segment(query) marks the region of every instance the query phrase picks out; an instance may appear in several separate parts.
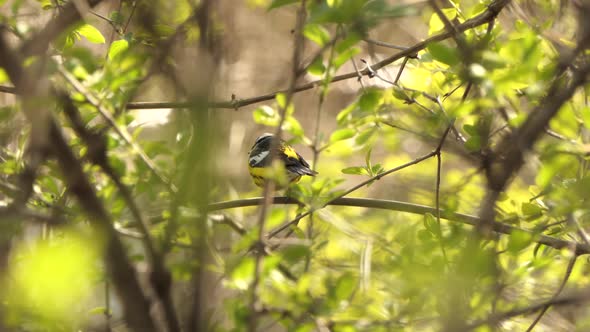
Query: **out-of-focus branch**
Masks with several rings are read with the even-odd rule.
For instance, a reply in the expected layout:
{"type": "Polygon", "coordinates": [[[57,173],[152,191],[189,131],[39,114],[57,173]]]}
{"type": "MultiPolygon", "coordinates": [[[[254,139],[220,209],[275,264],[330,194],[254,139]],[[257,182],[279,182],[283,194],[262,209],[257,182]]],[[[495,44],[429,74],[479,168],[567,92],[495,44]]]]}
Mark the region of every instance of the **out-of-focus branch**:
{"type": "Polygon", "coordinates": [[[88,148],[88,155],[90,160],[99,167],[111,180],[117,188],[119,193],[126,203],[136,221],[136,225],[141,232],[142,236],[142,242],[152,269],[150,279],[151,285],[164,309],[165,318],[169,331],[175,331],[179,330],[179,326],[174,307],[170,291],[171,285],[171,276],[169,271],[165,268],[163,257],[156,249],[146,221],[133,197],[131,190],[123,183],[120,177],[108,162],[106,146],[106,139],[102,134],[90,132],[86,127],[80,115],[79,111],[69,96],[63,93],[60,99],[65,113],[69,119],[76,133],[84,141],[88,148]]]}
{"type": "MultiPolygon", "coordinates": [[[[301,59],[304,47],[304,41],[303,31],[307,14],[307,0],[302,0],[296,18],[296,25],[294,31],[294,46],[292,56],[292,64],[289,87],[286,92],[285,103],[281,108],[280,112],[280,116],[275,135],[275,139],[271,140],[270,147],[269,164],[272,164],[277,156],[282,133],[282,127],[286,117],[287,111],[291,104],[297,82],[301,76],[306,72],[300,69],[301,59]]],[[[249,306],[249,318],[248,331],[253,332],[257,331],[259,313],[258,306],[259,287],[261,279],[264,255],[264,250],[265,229],[267,212],[272,201],[272,193],[275,187],[275,182],[266,180],[264,183],[263,195],[264,201],[260,208],[258,223],[258,247],[255,253],[255,265],[253,279],[251,286],[251,296],[249,306]]]]}
{"type": "Polygon", "coordinates": [[[176,191],[176,188],[157,166],[155,163],[133,139],[126,129],[119,126],[109,110],[105,109],[102,103],[74,77],[61,66],[58,67],[59,72],[74,89],[84,96],[88,103],[95,107],[101,115],[119,136],[137,154],[147,167],[154,175],[172,191],[176,191]]]}
{"type": "Polygon", "coordinates": [[[519,308],[504,312],[491,315],[488,317],[474,322],[459,330],[464,332],[471,331],[480,326],[487,325],[495,325],[511,318],[530,314],[540,310],[547,306],[557,306],[578,304],[587,303],[590,299],[590,289],[584,289],[564,296],[559,297],[525,307],[519,308]]]}
{"type": "Polygon", "coordinates": [[[40,108],[38,103],[34,108],[32,103],[40,98],[48,98],[45,94],[49,89],[48,85],[39,87],[40,83],[28,78],[41,73],[40,69],[33,66],[24,70],[20,61],[24,56],[12,51],[5,40],[4,35],[0,33],[0,66],[5,70],[17,91],[21,92],[26,99],[22,103],[29,103],[24,110],[26,117],[33,126],[44,127],[38,131],[36,140],[45,139],[45,147],[56,157],[69,191],[78,199],[80,204],[89,216],[89,220],[93,225],[99,239],[103,239],[105,247],[105,264],[121,299],[126,321],[133,330],[142,331],[155,331],[155,325],[150,313],[150,303],[142,290],[133,267],[126,254],[125,248],[115,232],[109,215],[85,175],[81,165],[68,145],[61,131],[52,115],[48,110],[40,108]]]}
{"type": "Polygon", "coordinates": [[[510,180],[524,164],[524,154],[531,149],[534,144],[545,131],[550,121],[567,101],[573,96],[577,89],[587,83],[590,72],[590,64],[587,57],[583,51],[590,46],[590,39],[583,36],[590,36],[590,32],[585,27],[586,17],[590,12],[590,6],[585,6],[579,9],[583,15],[579,15],[579,42],[574,53],[562,55],[555,73],[556,76],[543,99],[536,108],[532,111],[523,124],[500,142],[494,152],[484,163],[488,186],[482,205],[480,216],[483,223],[478,227],[478,231],[484,235],[490,230],[489,226],[495,218],[495,204],[500,194],[507,186],[510,180]],[[561,75],[575,60],[579,54],[582,59],[580,67],[573,67],[571,78],[561,75]]]}
{"type": "Polygon", "coordinates": [[[512,177],[522,166],[524,162],[524,155],[533,145],[543,133],[549,122],[557,113],[563,104],[567,102],[578,88],[587,82],[587,77],[590,72],[590,64],[586,64],[573,73],[572,79],[566,83],[559,79],[555,80],[545,97],[536,109],[532,111],[526,121],[510,135],[500,142],[485,168],[488,181],[488,189],[482,205],[480,216],[483,224],[478,228],[485,233],[488,226],[494,219],[495,215],[494,207],[500,192],[504,190],[512,177]]]}
{"type": "Polygon", "coordinates": [[[137,331],[155,331],[155,326],[150,313],[150,303],[140,286],[136,273],[127,255],[124,247],[117,235],[109,215],[85,175],[79,162],[67,144],[58,126],[52,119],[51,128],[51,139],[54,154],[64,175],[64,179],[71,193],[78,198],[80,204],[89,215],[89,219],[100,236],[104,238],[106,250],[105,263],[122,302],[127,323],[133,329],[137,331]]]}

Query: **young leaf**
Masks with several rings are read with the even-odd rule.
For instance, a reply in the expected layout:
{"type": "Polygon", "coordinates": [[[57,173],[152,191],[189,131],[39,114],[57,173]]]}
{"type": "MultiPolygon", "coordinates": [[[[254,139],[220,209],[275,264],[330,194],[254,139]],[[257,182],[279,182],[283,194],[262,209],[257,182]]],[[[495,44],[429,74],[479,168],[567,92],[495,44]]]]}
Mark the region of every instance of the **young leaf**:
{"type": "Polygon", "coordinates": [[[324,46],[330,41],[330,37],[329,33],[325,28],[318,24],[307,24],[304,28],[303,33],[305,37],[312,41],[320,46],[324,46]]]}
{"type": "Polygon", "coordinates": [[[271,4],[269,5],[268,9],[269,11],[273,9],[274,9],[291,4],[299,2],[299,0],[273,0],[271,4]]]}
{"type": "Polygon", "coordinates": [[[360,175],[368,175],[368,173],[365,167],[360,167],[356,166],[354,167],[348,167],[341,170],[343,174],[360,175]]]}
{"type": "Polygon", "coordinates": [[[129,45],[128,41],[124,39],[120,39],[122,40],[117,40],[112,43],[109,49],[108,54],[108,58],[112,60],[118,55],[128,49],[128,45],[129,45]]]}
{"type": "Polygon", "coordinates": [[[519,252],[527,247],[531,244],[533,239],[533,235],[527,232],[519,230],[515,230],[510,234],[508,243],[507,248],[508,251],[514,254],[519,252]]]}
{"type": "Polygon", "coordinates": [[[351,138],[356,134],[355,130],[351,128],[342,128],[344,129],[339,129],[333,132],[330,137],[330,141],[331,143],[351,138]]]}
{"type": "Polygon", "coordinates": [[[85,24],[76,30],[78,34],[85,37],[89,42],[97,44],[103,44],[105,43],[105,39],[101,32],[96,28],[94,26],[87,24],[85,24]]]}
{"type": "Polygon", "coordinates": [[[432,43],[428,45],[427,49],[434,59],[450,66],[454,66],[460,62],[458,49],[456,48],[449,47],[440,42],[438,43],[432,43]]]}

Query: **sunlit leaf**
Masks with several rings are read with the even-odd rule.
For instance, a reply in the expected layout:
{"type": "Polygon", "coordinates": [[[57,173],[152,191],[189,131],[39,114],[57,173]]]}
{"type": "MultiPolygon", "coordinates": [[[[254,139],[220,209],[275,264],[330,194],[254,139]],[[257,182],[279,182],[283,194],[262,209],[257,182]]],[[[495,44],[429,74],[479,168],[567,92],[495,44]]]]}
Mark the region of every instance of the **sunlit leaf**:
{"type": "Polygon", "coordinates": [[[537,216],[541,214],[543,210],[539,205],[525,202],[524,204],[523,202],[521,207],[523,215],[528,216],[537,216]]]}
{"type": "Polygon", "coordinates": [[[84,24],[76,30],[78,34],[79,34],[85,37],[89,42],[97,44],[101,44],[105,43],[105,39],[101,32],[98,29],[93,26],[89,24],[84,24]]]}
{"type": "Polygon", "coordinates": [[[119,40],[113,41],[109,49],[108,54],[108,58],[112,60],[113,59],[114,59],[120,54],[128,49],[129,44],[127,40],[123,39],[119,40]]]}
{"type": "Polygon", "coordinates": [[[322,26],[318,24],[307,24],[304,28],[303,33],[307,38],[320,46],[326,45],[330,40],[330,35],[328,31],[322,26]]]}
{"type": "Polygon", "coordinates": [[[268,10],[270,10],[284,6],[295,3],[299,2],[301,0],[273,0],[271,4],[269,5],[268,10]]]}
{"type": "Polygon", "coordinates": [[[334,142],[351,138],[355,136],[356,135],[356,131],[354,129],[350,128],[343,128],[335,131],[331,134],[330,138],[330,142],[334,142]]]}
{"type": "Polygon", "coordinates": [[[359,100],[359,108],[363,111],[376,111],[377,108],[382,100],[383,90],[375,89],[368,89],[362,94],[359,100]]]}
{"type": "Polygon", "coordinates": [[[365,167],[348,167],[344,169],[342,169],[342,173],[346,174],[359,175],[369,175],[365,167]]]}
{"type": "Polygon", "coordinates": [[[533,239],[532,234],[523,231],[515,230],[510,234],[509,239],[507,250],[512,253],[517,253],[530,245],[533,239]]]}

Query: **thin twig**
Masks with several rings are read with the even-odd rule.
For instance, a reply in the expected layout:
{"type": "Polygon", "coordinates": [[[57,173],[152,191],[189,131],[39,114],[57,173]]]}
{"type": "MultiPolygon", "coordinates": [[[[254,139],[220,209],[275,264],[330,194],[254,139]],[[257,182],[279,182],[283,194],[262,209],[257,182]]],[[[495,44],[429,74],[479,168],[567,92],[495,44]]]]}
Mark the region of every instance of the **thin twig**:
{"type": "Polygon", "coordinates": [[[87,102],[96,108],[109,125],[113,128],[120,138],[124,140],[140,158],[151,172],[163,183],[168,186],[171,191],[175,192],[178,190],[175,186],[163,173],[154,162],[133,139],[126,129],[119,126],[109,110],[105,110],[103,103],[89,91],[60,64],[57,69],[60,73],[73,88],[78,92],[83,95],[87,102]]]}
{"type": "MultiPolygon", "coordinates": [[[[577,255],[573,255],[569,262],[565,273],[562,281],[560,285],[552,298],[553,300],[557,298],[561,293],[570,277],[578,257],[577,255]]],[[[536,325],[541,319],[550,307],[550,305],[545,305],[541,310],[535,319],[527,329],[526,332],[531,332],[536,325]]]]}
{"type": "MultiPolygon", "coordinates": [[[[383,209],[420,215],[428,214],[437,215],[437,208],[410,203],[391,200],[372,199],[362,198],[351,198],[343,197],[331,200],[324,205],[339,206],[348,206],[379,209],[383,209]]],[[[536,231],[527,230],[512,225],[514,218],[509,218],[500,222],[494,222],[493,226],[493,230],[498,233],[505,234],[511,234],[516,231],[530,234],[534,242],[557,249],[561,249],[568,248],[577,255],[581,255],[590,254],[590,245],[565,240],[541,234],[536,231]]],[[[253,198],[236,200],[209,204],[208,211],[216,211],[237,208],[262,205],[263,197],[253,198]]],[[[478,225],[481,220],[477,216],[440,210],[440,215],[442,219],[474,226],[478,225]]],[[[273,204],[302,204],[293,198],[283,196],[273,197],[273,204]]]]}
{"type": "MultiPolygon", "coordinates": [[[[441,159],[442,151],[442,147],[444,143],[444,140],[441,140],[436,150],[437,164],[436,182],[435,195],[435,203],[437,223],[437,231],[442,255],[447,266],[449,266],[449,262],[444,244],[444,240],[440,220],[440,187],[441,177],[442,157],[441,159]]],[[[449,125],[443,137],[446,137],[454,122],[453,120],[449,125]]]]}
{"type": "MultiPolygon", "coordinates": [[[[445,31],[433,36],[387,58],[371,66],[375,70],[380,69],[398,60],[406,57],[410,57],[424,49],[431,43],[441,41],[452,37],[452,33],[445,31]]],[[[495,19],[502,9],[508,4],[509,0],[497,0],[488,5],[487,9],[483,13],[456,26],[456,29],[461,32],[486,24],[495,19]]],[[[209,105],[211,108],[238,109],[248,105],[275,99],[276,95],[286,91],[279,91],[251,98],[243,99],[232,99],[228,101],[223,101],[213,102],[209,105]]],[[[127,104],[127,109],[148,109],[171,108],[185,108],[190,106],[190,102],[133,102],[127,104]]],[[[324,79],[320,79],[295,87],[293,92],[299,92],[315,88],[321,85],[324,79]]],[[[335,76],[332,78],[331,83],[358,77],[357,71],[335,76]]],[[[364,76],[369,76],[371,73],[367,68],[359,72],[364,76]]]]}
{"type": "Polygon", "coordinates": [[[381,41],[376,40],[368,38],[365,38],[364,41],[370,44],[372,44],[388,48],[400,50],[405,50],[409,47],[405,47],[392,44],[381,41]]]}
{"type": "MultiPolygon", "coordinates": [[[[432,157],[436,155],[437,149],[431,152],[413,160],[413,161],[404,164],[374,176],[356,185],[335,197],[329,200],[320,207],[316,207],[312,208],[306,212],[301,214],[296,218],[277,227],[268,233],[268,239],[277,235],[277,234],[293,225],[303,218],[307,216],[317,210],[322,208],[337,199],[345,196],[377,180],[379,180],[383,177],[400,170],[419,163],[432,157]]],[[[442,142],[446,137],[450,129],[447,129],[441,138],[441,142],[438,147],[442,146],[442,142]]]]}
{"type": "Polygon", "coordinates": [[[469,324],[459,331],[466,332],[471,331],[480,326],[487,325],[495,325],[510,318],[530,314],[542,309],[547,306],[558,306],[574,304],[580,304],[588,302],[590,299],[590,289],[585,289],[573,293],[567,296],[563,296],[555,298],[536,304],[504,312],[491,315],[486,318],[475,321],[469,324]]]}
{"type": "MultiPolygon", "coordinates": [[[[285,120],[287,111],[290,106],[297,82],[299,78],[304,72],[300,70],[300,62],[304,44],[303,31],[306,15],[306,0],[303,0],[297,14],[296,22],[296,26],[294,30],[294,48],[292,58],[292,68],[290,82],[285,98],[285,104],[281,106],[280,114],[280,118],[274,138],[271,142],[270,147],[269,164],[272,165],[273,161],[277,156],[282,132],[282,126],[285,120]]],[[[264,190],[263,192],[264,202],[261,207],[258,222],[258,247],[256,251],[254,275],[251,287],[251,297],[249,305],[250,313],[248,331],[252,332],[256,332],[258,321],[258,297],[263,261],[263,246],[265,235],[265,228],[267,212],[272,201],[272,193],[275,187],[274,181],[266,180],[264,184],[264,190]]]]}
{"type": "MultiPolygon", "coordinates": [[[[123,28],[123,33],[126,33],[129,25],[135,12],[137,5],[137,1],[133,1],[132,3],[132,7],[131,12],[128,17],[124,27],[123,28]]],[[[122,0],[121,3],[123,2],[122,0]]]]}
{"type": "Polygon", "coordinates": [[[407,63],[409,59],[409,57],[405,57],[399,69],[395,79],[393,82],[394,85],[398,83],[404,70],[407,63]]]}
{"type": "Polygon", "coordinates": [[[114,183],[136,222],[135,223],[142,235],[142,243],[147,254],[148,261],[152,267],[151,285],[163,307],[166,321],[168,329],[172,331],[180,330],[174,307],[170,291],[171,287],[171,276],[169,271],[165,268],[163,258],[156,249],[147,224],[135,200],[131,191],[122,181],[120,177],[115,170],[108,162],[106,146],[106,138],[100,134],[92,133],[88,130],[72,100],[64,93],[62,93],[61,100],[64,111],[72,124],[73,128],[79,137],[84,141],[88,148],[88,155],[92,162],[98,166],[111,180],[114,183]]]}

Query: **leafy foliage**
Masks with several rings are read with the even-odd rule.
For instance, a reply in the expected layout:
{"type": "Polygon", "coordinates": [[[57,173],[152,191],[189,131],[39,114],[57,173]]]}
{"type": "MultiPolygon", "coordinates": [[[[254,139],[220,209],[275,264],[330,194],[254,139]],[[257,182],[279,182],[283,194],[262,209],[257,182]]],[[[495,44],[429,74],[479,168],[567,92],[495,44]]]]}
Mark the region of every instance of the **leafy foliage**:
{"type": "MultiPolygon", "coordinates": [[[[553,1],[512,5],[545,14],[548,22],[535,22],[534,15],[507,13],[507,1],[452,1],[442,9],[434,1],[423,8],[377,0],[253,1],[225,4],[243,15],[257,13],[263,17],[295,16],[291,34],[275,46],[276,58],[288,47],[290,67],[264,63],[260,68],[278,74],[272,95],[260,90],[274,81],[245,64],[233,67],[228,18],[216,1],[124,2],[112,13],[89,0],[87,9],[72,1],[12,1],[0,15],[6,27],[0,41],[0,92],[9,95],[0,106],[0,199],[1,203],[0,267],[4,273],[0,287],[0,331],[58,331],[110,329],[120,321],[133,331],[156,331],[161,325],[170,330],[261,331],[273,328],[291,331],[392,331],[527,330],[541,316],[537,331],[587,330],[588,270],[582,255],[590,254],[588,150],[590,119],[587,98],[589,32],[581,19],[590,9],[553,1]],[[254,200],[246,170],[247,148],[260,131],[279,133],[303,155],[320,174],[289,186],[284,198],[254,200]],[[426,33],[425,41],[400,49],[371,38],[400,18],[426,33]],[[238,76],[261,97],[225,100],[215,89],[231,83],[227,68],[243,68],[238,76]],[[142,122],[141,107],[171,115],[156,132],[142,122]],[[38,23],[23,14],[32,7],[50,23],[38,23]],[[555,319],[542,319],[546,310],[565,304],[580,305],[551,312],[555,319]],[[164,102],[140,102],[159,97],[164,102]]],[[[283,166],[272,171],[286,183],[283,166]]]]}

